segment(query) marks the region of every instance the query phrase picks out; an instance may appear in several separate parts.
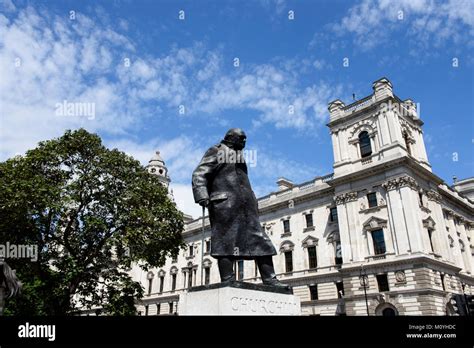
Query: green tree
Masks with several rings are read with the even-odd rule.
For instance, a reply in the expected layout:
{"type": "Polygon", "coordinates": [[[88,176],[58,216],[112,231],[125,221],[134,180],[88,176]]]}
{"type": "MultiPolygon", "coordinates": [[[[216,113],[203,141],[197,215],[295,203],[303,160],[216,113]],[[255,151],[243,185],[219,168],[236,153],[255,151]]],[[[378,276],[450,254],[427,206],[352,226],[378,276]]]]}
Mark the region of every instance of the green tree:
{"type": "Polygon", "coordinates": [[[60,138],[42,142],[23,156],[18,156],[0,163],[0,243],[38,245],[38,258],[36,262],[23,259],[7,259],[23,284],[22,295],[16,298],[7,300],[5,315],[65,315],[74,313],[78,306],[85,308],[101,307],[103,312],[114,315],[135,314],[134,302],[143,296],[143,286],[132,280],[128,273],[132,264],[136,264],[145,270],[163,265],[167,257],[175,256],[184,245],[181,234],[184,226],[182,214],[168,198],[166,189],[161,185],[157,177],[148,173],[135,159],[116,149],[110,150],[104,147],[99,136],[80,130],[68,131],[60,138]]]}

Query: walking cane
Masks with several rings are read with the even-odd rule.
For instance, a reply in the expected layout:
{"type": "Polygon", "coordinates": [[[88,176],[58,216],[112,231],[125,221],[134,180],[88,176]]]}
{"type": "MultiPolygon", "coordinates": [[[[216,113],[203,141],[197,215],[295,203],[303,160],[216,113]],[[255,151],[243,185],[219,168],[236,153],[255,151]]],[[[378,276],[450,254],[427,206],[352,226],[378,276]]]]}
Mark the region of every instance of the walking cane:
{"type": "Polygon", "coordinates": [[[205,205],[203,205],[202,208],[202,228],[201,247],[201,285],[205,285],[203,283],[203,273],[204,269],[203,265],[204,249],[204,240],[205,222],[205,205]]]}

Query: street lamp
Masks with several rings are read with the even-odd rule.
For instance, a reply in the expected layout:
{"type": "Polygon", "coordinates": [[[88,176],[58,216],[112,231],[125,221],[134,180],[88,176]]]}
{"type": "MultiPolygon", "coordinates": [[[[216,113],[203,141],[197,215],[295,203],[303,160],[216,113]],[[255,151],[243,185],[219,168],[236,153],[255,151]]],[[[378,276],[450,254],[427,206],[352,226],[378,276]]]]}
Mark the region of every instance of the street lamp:
{"type": "Polygon", "coordinates": [[[369,311],[368,301],[366,287],[367,289],[368,282],[368,278],[365,270],[363,266],[364,265],[361,265],[360,270],[360,281],[364,288],[364,292],[365,300],[366,304],[367,316],[370,316],[369,311]]]}
{"type": "Polygon", "coordinates": [[[469,310],[468,303],[469,303],[465,292],[465,288],[466,284],[461,281],[461,288],[463,293],[465,309],[466,311],[466,315],[469,316],[470,316],[470,312],[469,310]]]}

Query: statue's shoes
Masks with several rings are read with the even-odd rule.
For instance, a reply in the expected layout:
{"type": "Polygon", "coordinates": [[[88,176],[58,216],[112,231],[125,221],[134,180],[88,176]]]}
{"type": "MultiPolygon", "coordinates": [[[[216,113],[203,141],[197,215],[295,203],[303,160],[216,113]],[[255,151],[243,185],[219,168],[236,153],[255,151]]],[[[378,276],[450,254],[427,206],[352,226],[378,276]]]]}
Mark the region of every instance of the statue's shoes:
{"type": "Polygon", "coordinates": [[[275,278],[274,278],[267,280],[263,280],[263,284],[279,288],[290,289],[290,286],[281,282],[277,279],[275,278]]]}

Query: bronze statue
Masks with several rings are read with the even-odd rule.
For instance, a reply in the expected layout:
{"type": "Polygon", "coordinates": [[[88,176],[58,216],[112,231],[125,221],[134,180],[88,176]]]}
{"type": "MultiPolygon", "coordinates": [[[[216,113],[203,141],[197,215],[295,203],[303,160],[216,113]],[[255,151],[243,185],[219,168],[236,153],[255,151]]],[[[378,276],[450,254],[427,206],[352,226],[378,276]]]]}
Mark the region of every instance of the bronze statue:
{"type": "Polygon", "coordinates": [[[247,175],[247,168],[242,151],[246,142],[246,136],[243,130],[234,127],[228,131],[220,143],[209,148],[193,173],[192,182],[195,202],[208,208],[211,227],[211,256],[217,259],[221,281],[226,282],[235,280],[235,274],[233,266],[235,260],[250,259],[256,260],[263,283],[283,288],[288,288],[288,286],[278,281],[275,274],[271,256],[276,255],[276,250],[260,224],[258,212],[258,204],[247,175]]]}
{"type": "Polygon", "coordinates": [[[11,269],[9,265],[5,262],[3,258],[0,258],[0,315],[3,315],[4,310],[5,306],[5,299],[18,295],[20,293],[22,284],[21,283],[16,276],[15,271],[11,269]]]}

